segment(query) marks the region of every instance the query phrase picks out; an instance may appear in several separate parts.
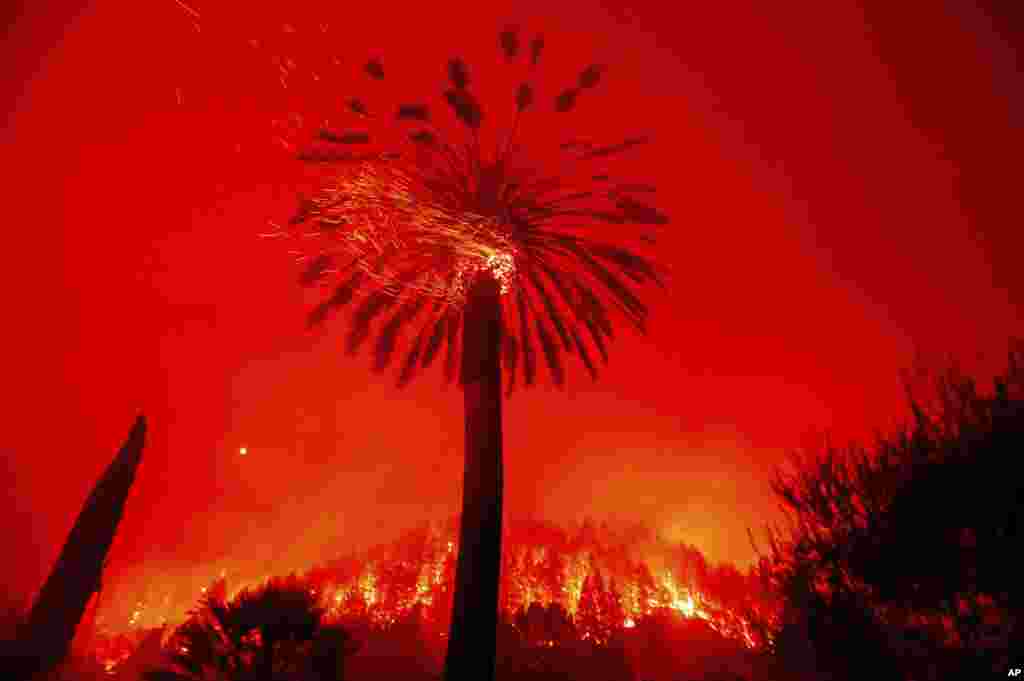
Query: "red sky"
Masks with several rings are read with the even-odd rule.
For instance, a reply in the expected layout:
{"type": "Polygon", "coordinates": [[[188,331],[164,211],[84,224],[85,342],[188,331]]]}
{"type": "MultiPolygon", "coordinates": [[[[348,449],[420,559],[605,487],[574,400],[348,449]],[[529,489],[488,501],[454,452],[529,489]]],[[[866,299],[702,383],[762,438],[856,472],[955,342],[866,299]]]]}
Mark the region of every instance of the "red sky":
{"type": "Polygon", "coordinates": [[[659,253],[673,273],[670,293],[647,291],[652,310],[649,338],[618,334],[609,367],[595,385],[574,366],[566,392],[542,387],[513,397],[506,410],[507,512],[568,522],[583,516],[646,521],[705,550],[712,560],[751,560],[745,528],[775,517],[768,474],[809,432],[829,427],[842,438],[889,426],[903,407],[898,372],[916,356],[951,354],[973,367],[996,367],[1010,335],[1024,335],[1018,160],[1024,156],[1020,23],[962,2],[900,3],[837,1],[791,11],[748,0],[680,11],[663,2],[605,3],[502,2],[475,9],[441,3],[284,3],[242,10],[255,3],[197,3],[199,31],[174,0],[24,10],[10,25],[0,56],[8,68],[2,87],[5,198],[5,353],[4,532],[12,537],[4,582],[26,590],[38,586],[91,486],[125,435],[138,408],[151,418],[151,438],[110,569],[130,581],[151,570],[182,574],[231,561],[273,570],[312,563],[329,546],[361,545],[455,510],[461,465],[461,400],[433,371],[402,392],[338,348],[346,323],[338,318],[323,338],[303,335],[304,298],[285,250],[254,235],[293,209],[298,164],[272,148],[270,120],[291,107],[268,60],[269,45],[306,59],[338,56],[337,89],[321,93],[327,105],[354,94],[374,101],[375,91],[357,71],[368,56],[383,55],[389,76],[378,92],[437,97],[448,56],[467,57],[487,105],[518,83],[498,57],[496,33],[510,20],[548,36],[542,79],[549,97],[592,60],[611,65],[607,78],[571,119],[539,114],[525,126],[523,142],[563,139],[576,132],[610,142],[649,131],[657,141],[622,165],[659,186],[659,203],[674,219],[659,253]]]}

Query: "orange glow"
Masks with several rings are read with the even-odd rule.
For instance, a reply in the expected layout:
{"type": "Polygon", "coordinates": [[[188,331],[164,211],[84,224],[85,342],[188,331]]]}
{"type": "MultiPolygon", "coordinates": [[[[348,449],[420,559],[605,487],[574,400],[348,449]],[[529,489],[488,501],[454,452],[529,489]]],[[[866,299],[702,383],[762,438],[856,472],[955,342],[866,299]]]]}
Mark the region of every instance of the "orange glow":
{"type": "MultiPolygon", "coordinates": [[[[753,635],[745,615],[748,607],[763,613],[773,604],[757,600],[752,582],[738,572],[723,568],[735,580],[730,588],[721,578],[716,585],[714,572],[693,547],[664,545],[652,548],[649,556],[636,556],[641,547],[629,545],[603,531],[596,531],[584,541],[573,541],[565,534],[544,544],[536,543],[530,533],[514,528],[506,535],[500,599],[501,610],[511,622],[534,603],[544,606],[559,604],[575,622],[579,637],[604,646],[617,629],[636,629],[645,618],[666,611],[688,619],[699,619],[724,636],[738,640],[751,649],[760,645],[753,635]],[[651,564],[673,566],[652,571],[651,564]]],[[[419,606],[428,630],[442,640],[448,624],[457,551],[455,523],[446,527],[432,526],[409,532],[394,543],[305,573],[311,594],[319,595],[329,618],[348,622],[365,617],[376,626],[390,626],[419,606]]],[[[140,601],[122,630],[139,633],[163,618],[176,626],[193,603],[181,603],[175,608],[158,608],[140,601]]],[[[248,584],[235,584],[229,592],[219,582],[200,591],[204,595],[212,589],[231,598],[248,584]]],[[[552,640],[539,645],[557,645],[552,640]]],[[[221,581],[227,572],[219,570],[221,581]]]]}

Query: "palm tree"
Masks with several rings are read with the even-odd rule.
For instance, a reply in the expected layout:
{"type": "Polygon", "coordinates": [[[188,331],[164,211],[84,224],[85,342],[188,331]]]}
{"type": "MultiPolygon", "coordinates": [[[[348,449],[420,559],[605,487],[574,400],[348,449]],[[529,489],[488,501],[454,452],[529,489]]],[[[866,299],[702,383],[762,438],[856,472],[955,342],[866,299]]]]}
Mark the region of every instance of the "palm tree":
{"type": "MultiPolygon", "coordinates": [[[[468,68],[460,58],[450,60],[444,100],[468,135],[465,143],[448,143],[433,122],[428,104],[398,104],[393,120],[403,139],[401,150],[354,153],[349,149],[373,141],[367,131],[323,129],[298,155],[303,160],[333,164],[338,173],[312,199],[300,198],[299,209],[287,227],[267,236],[294,237],[304,269],[299,281],[334,288],[308,315],[311,328],[361,295],[346,342],[347,353],[354,354],[372,334],[375,321],[390,314],[376,334],[375,369],[382,372],[392,361],[402,333],[411,339],[397,378],[402,387],[446,349],[445,374],[450,383],[457,374],[465,400],[465,464],[455,593],[445,671],[446,679],[494,679],[503,492],[502,407],[503,380],[510,394],[520,372],[527,387],[535,383],[539,352],[557,386],[565,383],[563,353],[576,354],[592,377],[597,377],[593,348],[608,362],[607,346],[613,335],[611,307],[636,329],[644,333],[647,309],[628,284],[663,283],[660,273],[648,259],[588,230],[595,223],[607,223],[609,235],[626,235],[625,225],[664,225],[668,218],[635,196],[654,189],[648,184],[614,182],[593,164],[648,140],[637,136],[607,147],[573,140],[561,146],[564,163],[553,176],[537,172],[515,140],[521,115],[535,104],[533,79],[545,41],[539,35],[529,42],[529,75],[514,91],[515,120],[504,144],[488,153],[479,136],[484,113],[471,91],[468,68]],[[470,632],[490,634],[470,642],[470,632]]],[[[600,81],[605,67],[592,64],[552,101],[557,116],[572,110],[581,96],[600,81]]],[[[509,62],[519,59],[520,33],[510,28],[501,33],[500,44],[509,62]]],[[[349,112],[366,122],[385,120],[359,99],[348,101],[349,112]]],[[[375,58],[364,69],[372,79],[384,80],[384,65],[375,58]]],[[[636,235],[639,243],[654,244],[651,230],[636,235]]]]}
{"type": "Polygon", "coordinates": [[[270,680],[284,674],[300,674],[314,664],[321,679],[339,679],[341,658],[354,650],[345,631],[323,621],[325,610],[320,604],[320,599],[304,580],[293,576],[284,579],[274,578],[257,587],[243,590],[232,599],[227,599],[223,579],[208,590],[188,619],[173,632],[166,649],[168,668],[149,671],[145,676],[150,681],[199,681],[211,675],[229,681],[270,680]]]}
{"type": "Polygon", "coordinates": [[[98,591],[104,567],[144,450],[146,427],[145,416],[139,415],[121,449],[95,485],[78,516],[50,574],[40,591],[24,623],[19,629],[17,646],[21,654],[32,661],[21,671],[27,677],[52,670],[66,658],[76,631],[94,593],[98,591]]]}

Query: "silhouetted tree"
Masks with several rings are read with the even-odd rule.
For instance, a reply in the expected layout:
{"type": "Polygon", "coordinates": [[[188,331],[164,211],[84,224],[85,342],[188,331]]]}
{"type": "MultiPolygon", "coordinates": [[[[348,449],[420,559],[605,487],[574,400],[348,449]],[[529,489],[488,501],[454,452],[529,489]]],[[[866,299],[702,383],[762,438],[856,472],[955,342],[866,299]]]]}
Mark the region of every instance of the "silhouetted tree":
{"type": "Polygon", "coordinates": [[[21,675],[25,678],[54,669],[67,656],[78,625],[92,596],[98,589],[107,557],[117,531],[145,444],[146,422],[144,416],[139,415],[119,452],[92,490],[69,535],[48,578],[42,587],[18,635],[18,641],[13,652],[17,656],[15,678],[21,675]]]}
{"type": "Polygon", "coordinates": [[[931,376],[930,398],[907,380],[913,422],[895,436],[878,436],[872,448],[855,445],[841,451],[828,443],[815,457],[798,459],[794,473],[777,477],[774,487],[792,517],[791,532],[771,531],[771,553],[763,566],[785,597],[786,609],[775,634],[778,657],[792,659],[803,634],[812,646],[819,671],[843,679],[868,674],[874,678],[927,678],[932,671],[944,678],[981,677],[1008,667],[1010,651],[1021,643],[1021,609],[1017,572],[1008,556],[1021,554],[1020,511],[1024,488],[1015,463],[1024,447],[1024,344],[1011,347],[1008,369],[995,378],[992,394],[982,394],[973,378],[963,376],[955,366],[931,376]]]}
{"type": "MultiPolygon", "coordinates": [[[[313,326],[363,293],[345,347],[354,354],[372,334],[374,321],[390,315],[377,334],[375,368],[381,371],[392,362],[401,334],[416,327],[398,379],[404,386],[420,368],[427,368],[446,346],[446,374],[451,381],[457,368],[465,409],[465,462],[456,582],[445,675],[449,679],[493,680],[501,556],[503,475],[502,398],[503,374],[510,393],[519,372],[528,386],[535,382],[539,352],[558,386],[565,382],[563,353],[577,354],[592,376],[597,377],[593,348],[607,361],[607,342],[613,337],[612,306],[643,333],[648,311],[629,285],[663,281],[649,260],[585,230],[593,223],[612,224],[619,235],[627,234],[621,225],[663,225],[668,218],[636,197],[652,188],[648,185],[614,182],[588,165],[647,141],[643,136],[605,147],[571,140],[561,150],[574,163],[545,178],[514,143],[520,115],[534,106],[534,84],[525,81],[514,91],[515,121],[503,147],[486,154],[479,137],[484,112],[472,93],[467,65],[458,57],[449,64],[451,88],[444,92],[445,102],[470,136],[466,144],[448,144],[431,124],[431,109],[425,104],[400,103],[393,119],[414,128],[405,134],[411,149],[359,155],[348,150],[373,141],[369,132],[325,130],[299,156],[306,161],[360,164],[311,199],[303,199],[290,225],[315,224],[298,242],[306,247],[303,284],[322,283],[330,273],[339,281],[332,294],[312,311],[309,320],[313,326]]],[[[555,112],[565,113],[600,80],[605,68],[596,64],[582,71],[577,83],[553,99],[555,112]]],[[[504,31],[501,44],[509,61],[517,56],[518,32],[504,31]]],[[[348,110],[364,121],[380,115],[358,99],[351,99],[348,110]]],[[[371,60],[364,70],[375,81],[386,78],[381,60],[371,60]]],[[[530,42],[531,69],[537,65],[544,41],[538,36],[530,42]]],[[[654,241],[648,232],[637,241],[654,241]]]]}
{"type": "Polygon", "coordinates": [[[245,589],[230,600],[226,600],[223,579],[208,591],[186,621],[174,630],[165,647],[166,668],[147,671],[146,681],[204,681],[211,674],[225,681],[266,681],[286,676],[314,672],[328,679],[340,678],[342,658],[354,651],[351,638],[342,627],[323,623],[324,609],[305,581],[293,576],[286,578],[274,578],[259,586],[245,589]]]}

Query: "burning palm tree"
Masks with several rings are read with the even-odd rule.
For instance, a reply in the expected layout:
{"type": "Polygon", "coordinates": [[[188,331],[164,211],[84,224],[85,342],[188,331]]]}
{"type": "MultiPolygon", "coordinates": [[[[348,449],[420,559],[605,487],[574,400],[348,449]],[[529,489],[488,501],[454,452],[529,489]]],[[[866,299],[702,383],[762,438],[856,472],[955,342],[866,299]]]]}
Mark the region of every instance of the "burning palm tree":
{"type": "MultiPolygon", "coordinates": [[[[557,386],[565,383],[564,353],[577,355],[592,378],[598,376],[594,350],[607,362],[607,345],[613,336],[612,309],[643,334],[648,311],[629,284],[664,283],[660,272],[647,258],[602,236],[593,226],[604,222],[606,231],[621,236],[627,225],[649,227],[635,234],[637,244],[653,245],[652,228],[669,220],[636,195],[654,190],[650,185],[612,181],[592,164],[647,141],[636,137],[608,146],[569,141],[560,147],[565,161],[554,174],[539,173],[515,140],[521,115],[536,104],[533,78],[545,42],[538,35],[528,43],[529,76],[514,91],[515,120],[504,144],[485,152],[479,133],[485,115],[471,89],[468,67],[460,58],[450,60],[444,102],[468,135],[461,143],[448,142],[434,125],[428,104],[398,104],[393,118],[374,113],[361,98],[347,101],[350,113],[366,122],[392,120],[403,137],[401,149],[357,154],[351,149],[372,142],[369,131],[325,129],[298,154],[302,160],[334,164],[338,170],[313,198],[303,199],[289,225],[269,235],[296,239],[295,254],[305,267],[300,282],[332,289],[308,316],[311,327],[352,302],[356,305],[346,344],[347,353],[356,353],[373,333],[375,321],[387,318],[376,331],[375,369],[381,371],[391,364],[403,333],[411,339],[397,376],[402,387],[445,352],[445,376],[463,387],[465,415],[465,466],[455,594],[445,669],[446,679],[493,679],[500,565],[503,479],[502,385],[510,394],[520,374],[526,387],[535,384],[539,354],[557,386]],[[470,632],[491,632],[482,645],[470,632]]],[[[552,99],[555,114],[565,114],[603,77],[604,66],[592,65],[583,70],[577,82],[552,99]]],[[[516,29],[502,31],[499,44],[509,62],[520,58],[520,36],[516,29]]],[[[386,72],[380,60],[370,60],[364,70],[369,77],[383,81],[386,72]]]]}

